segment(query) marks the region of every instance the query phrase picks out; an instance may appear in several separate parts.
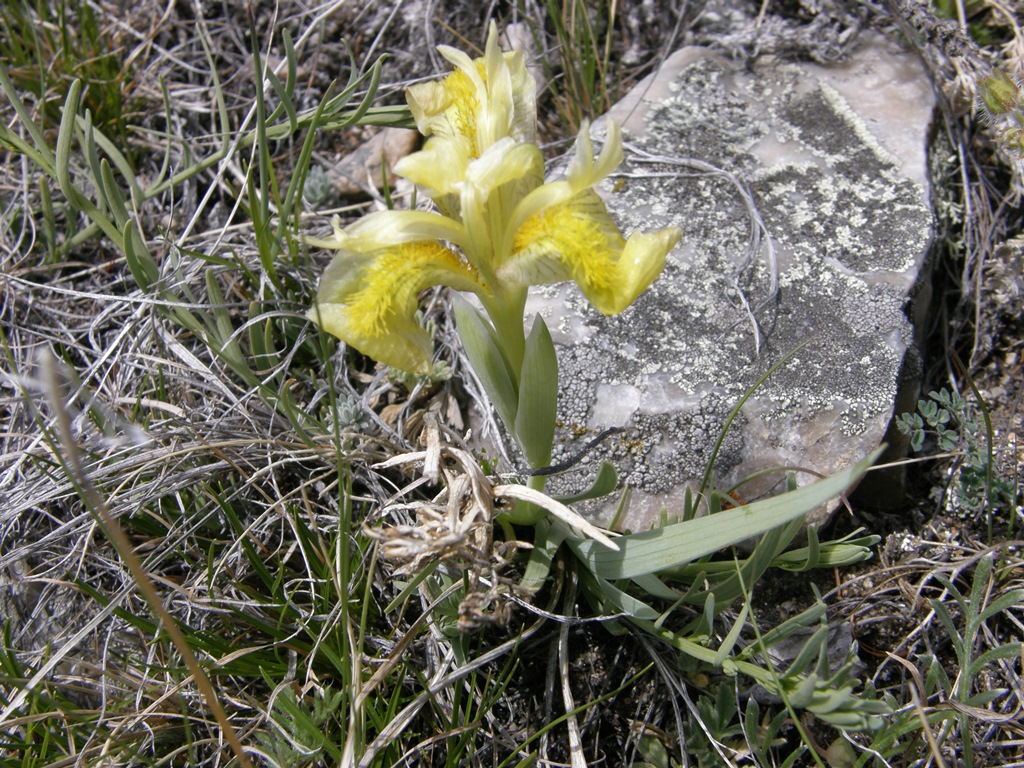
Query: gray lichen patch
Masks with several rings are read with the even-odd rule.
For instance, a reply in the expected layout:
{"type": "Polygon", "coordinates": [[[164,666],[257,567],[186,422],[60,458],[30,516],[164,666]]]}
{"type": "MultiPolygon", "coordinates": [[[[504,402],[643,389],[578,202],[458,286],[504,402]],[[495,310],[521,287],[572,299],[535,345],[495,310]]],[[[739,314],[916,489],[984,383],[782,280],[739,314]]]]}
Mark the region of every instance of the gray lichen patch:
{"type": "MultiPolygon", "coordinates": [[[[765,468],[800,465],[824,474],[834,473],[876,448],[891,417],[901,365],[914,335],[904,309],[929,249],[932,219],[926,193],[888,146],[905,146],[909,130],[923,159],[932,103],[927,80],[919,71],[918,96],[907,101],[907,61],[878,45],[860,53],[870,65],[875,89],[884,87],[887,61],[902,97],[886,119],[876,108],[863,120],[847,82],[842,97],[824,69],[761,62],[748,72],[694,48],[680,51],[610,115],[623,124],[630,144],[623,168],[601,190],[623,231],[679,226],[685,234],[656,284],[621,316],[602,318],[575,292],[558,286],[536,300],[558,341],[562,381],[559,442],[554,461],[571,456],[592,436],[609,427],[623,428],[552,484],[554,490],[578,490],[588,483],[601,459],[611,460],[634,493],[626,528],[639,529],[655,524],[661,512],[676,516],[683,489],[702,476],[732,409],[772,365],[792,355],[746,402],[716,457],[714,472],[726,485],[765,468]],[[760,230],[750,215],[754,205],[771,242],[751,237],[760,230]]],[[[781,478],[778,474],[746,487],[745,498],[769,491],[781,478]]],[[[615,502],[591,509],[597,520],[608,523],[615,502]]],[[[836,74],[845,81],[858,65],[856,61],[836,74]]]]}

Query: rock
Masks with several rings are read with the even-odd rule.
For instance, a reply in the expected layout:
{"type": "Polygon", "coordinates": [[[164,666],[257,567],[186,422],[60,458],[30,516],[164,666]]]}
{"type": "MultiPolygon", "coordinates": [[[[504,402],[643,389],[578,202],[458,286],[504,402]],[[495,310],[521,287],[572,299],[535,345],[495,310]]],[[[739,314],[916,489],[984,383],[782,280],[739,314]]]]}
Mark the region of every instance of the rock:
{"type": "MultiPolygon", "coordinates": [[[[529,308],[545,316],[558,346],[562,385],[555,463],[574,455],[591,437],[610,427],[624,428],[550,483],[554,492],[586,488],[601,460],[611,459],[632,491],[629,510],[619,527],[639,531],[680,513],[685,489],[696,487],[731,412],[772,366],[791,356],[742,405],[713,464],[719,489],[772,469],[736,490],[746,502],[782,489],[786,468],[801,467],[800,485],[845,468],[879,446],[890,424],[899,390],[914,393],[915,377],[914,327],[905,310],[920,289],[933,233],[926,178],[926,146],[934,102],[927,77],[914,58],[878,36],[862,46],[848,64],[833,67],[762,60],[747,69],[696,47],[680,50],[611,111],[629,141],[623,168],[600,189],[623,231],[680,225],[685,235],[655,285],[621,316],[602,318],[569,285],[537,290],[529,308]]],[[[616,508],[614,500],[589,510],[595,520],[608,525],[616,508]]],[[[828,509],[812,514],[813,523],[826,519],[828,509]]],[[[593,126],[595,140],[604,134],[601,121],[593,126]]]]}
{"type": "Polygon", "coordinates": [[[401,128],[385,127],[368,139],[334,166],[327,169],[327,175],[339,197],[365,196],[370,191],[384,188],[383,168],[387,167],[387,182],[393,187],[396,181],[393,171],[394,164],[415,150],[419,135],[415,131],[401,128]]]}

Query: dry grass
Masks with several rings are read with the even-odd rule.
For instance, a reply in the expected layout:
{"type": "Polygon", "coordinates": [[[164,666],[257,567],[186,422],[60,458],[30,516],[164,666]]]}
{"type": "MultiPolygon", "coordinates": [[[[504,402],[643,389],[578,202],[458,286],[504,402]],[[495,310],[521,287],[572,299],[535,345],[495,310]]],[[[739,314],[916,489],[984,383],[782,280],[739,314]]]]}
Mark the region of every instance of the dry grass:
{"type": "MultiPolygon", "coordinates": [[[[459,356],[443,294],[426,304],[453,375],[445,381],[398,381],[315,333],[304,317],[324,255],[310,252],[295,236],[325,228],[329,212],[353,217],[381,201],[330,199],[323,210],[299,204],[276,235],[255,233],[252,219],[262,211],[273,225],[302,152],[304,133],[261,144],[254,139],[256,79],[245,4],[55,2],[11,3],[0,14],[0,49],[42,137],[54,143],[70,78],[84,76],[96,126],[120,142],[139,189],[129,206],[153,257],[158,279],[143,289],[124,254],[22,154],[0,149],[0,559],[0,765],[175,764],[515,765],[526,759],[617,764],[768,765],[786,761],[838,765],[1023,765],[1021,642],[1021,508],[986,511],[1003,517],[973,519],[928,496],[930,485],[899,519],[863,516],[873,533],[889,536],[876,562],[837,574],[822,590],[832,623],[851,626],[876,694],[890,701],[895,714],[875,733],[846,736],[807,718],[798,732],[785,706],[598,616],[580,599],[571,570],[558,563],[548,587],[530,598],[516,591],[515,547],[469,517],[442,557],[423,557],[405,574],[367,531],[414,529],[417,513],[441,531],[451,502],[393,458],[420,450],[437,422],[462,433],[478,390],[459,356]],[[115,519],[209,679],[246,752],[232,756],[220,725],[97,513],[99,505],[115,519]],[[62,414],[81,455],[82,474],[71,471],[62,414]],[[985,663],[968,678],[962,664],[981,658],[985,663]],[[41,366],[45,353],[58,361],[53,375],[41,366]],[[104,114],[111,91],[124,101],[104,114]]],[[[505,22],[525,21],[552,88],[543,104],[554,152],[580,118],[592,115],[651,68],[686,31],[735,53],[778,46],[828,60],[853,41],[868,4],[825,3],[819,15],[765,4],[756,22],[722,39],[721,25],[694,3],[603,3],[599,15],[581,16],[580,2],[485,9],[505,22]],[[568,49],[588,18],[593,71],[574,73],[568,49]]],[[[1003,243],[1020,230],[1012,180],[967,114],[949,113],[950,153],[958,157],[939,200],[953,246],[943,262],[951,277],[941,348],[959,348],[986,385],[1003,387],[994,404],[1005,477],[1018,478],[1024,459],[1008,434],[1021,431],[1019,365],[1006,356],[1023,336],[1011,317],[980,302],[1003,243]]],[[[399,105],[402,85],[443,70],[433,46],[481,41],[486,16],[471,2],[351,3],[256,3],[251,17],[265,58],[286,79],[285,29],[298,52],[293,105],[314,110],[336,78],[344,85],[352,69],[344,40],[364,71],[385,52],[379,100],[399,105]]],[[[351,150],[362,129],[352,126],[316,136],[313,162],[326,164],[351,150]]],[[[939,78],[954,82],[956,62],[932,39],[916,38],[939,78]]],[[[1019,27],[1002,28],[1001,56],[1020,48],[1019,27]]],[[[789,616],[770,603],[757,619],[765,631],[789,616]]],[[[30,133],[5,102],[0,116],[28,142],[30,133]]],[[[72,178],[87,178],[90,164],[80,151],[72,154],[72,178]]],[[[474,472],[448,463],[449,490],[474,472]]],[[[720,639],[735,612],[709,629],[720,639]]],[[[894,28],[881,8],[870,22],[894,28]]]]}

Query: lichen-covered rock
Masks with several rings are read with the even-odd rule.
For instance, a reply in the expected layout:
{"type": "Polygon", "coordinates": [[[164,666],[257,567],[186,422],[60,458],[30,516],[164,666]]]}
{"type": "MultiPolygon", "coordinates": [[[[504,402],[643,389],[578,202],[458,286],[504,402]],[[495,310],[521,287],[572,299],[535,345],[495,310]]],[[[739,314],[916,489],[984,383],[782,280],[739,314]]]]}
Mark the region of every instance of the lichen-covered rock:
{"type": "MultiPolygon", "coordinates": [[[[926,185],[926,142],[934,103],[927,79],[912,57],[879,39],[863,47],[850,64],[834,67],[761,61],[748,70],[695,47],[680,50],[611,112],[630,141],[622,169],[601,190],[624,231],[679,225],[685,234],[655,286],[622,315],[604,319],[564,285],[538,292],[531,302],[545,317],[559,346],[562,386],[556,462],[574,454],[588,438],[611,426],[625,428],[551,483],[554,490],[574,490],[586,485],[601,460],[610,458],[633,493],[622,527],[639,530],[679,513],[685,488],[701,477],[732,409],[773,365],[790,356],[743,405],[720,447],[714,469],[721,488],[766,469],[800,467],[822,475],[837,472],[877,448],[890,423],[901,377],[906,378],[915,333],[905,310],[918,288],[933,232],[926,185]]],[[[785,480],[782,471],[761,476],[737,490],[743,500],[769,493],[785,480]]],[[[595,519],[609,523],[615,502],[593,508],[595,519]]]]}

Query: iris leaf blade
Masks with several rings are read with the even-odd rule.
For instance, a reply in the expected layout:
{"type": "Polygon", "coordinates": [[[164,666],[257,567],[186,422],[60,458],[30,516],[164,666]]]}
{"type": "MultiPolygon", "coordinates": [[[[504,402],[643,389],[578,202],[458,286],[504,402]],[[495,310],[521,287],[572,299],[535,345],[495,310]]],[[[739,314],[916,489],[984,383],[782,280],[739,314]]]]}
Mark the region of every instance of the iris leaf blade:
{"type": "Polygon", "coordinates": [[[598,576],[613,580],[633,577],[679,566],[780,526],[805,514],[814,508],[845,492],[862,476],[882,452],[878,449],[859,463],[830,477],[795,491],[711,515],[641,533],[624,536],[616,540],[621,549],[616,552],[587,541],[579,542],[576,547],[579,556],[598,576]]]}

